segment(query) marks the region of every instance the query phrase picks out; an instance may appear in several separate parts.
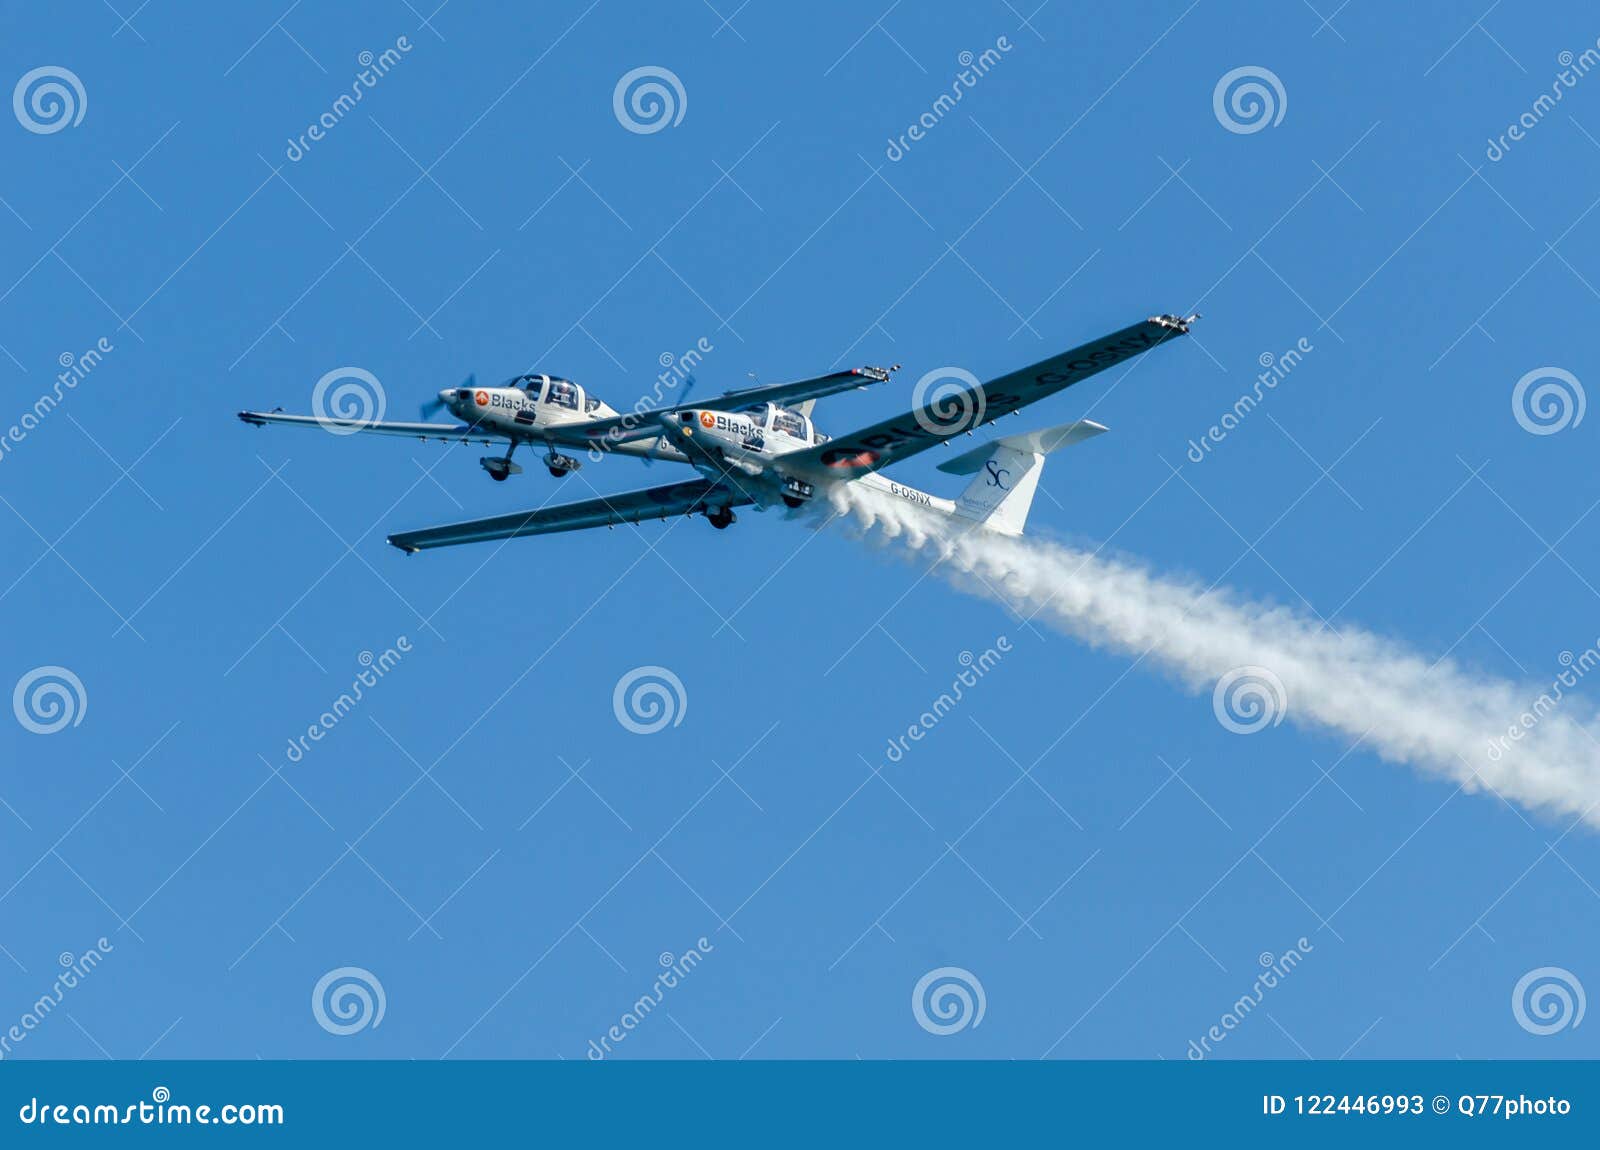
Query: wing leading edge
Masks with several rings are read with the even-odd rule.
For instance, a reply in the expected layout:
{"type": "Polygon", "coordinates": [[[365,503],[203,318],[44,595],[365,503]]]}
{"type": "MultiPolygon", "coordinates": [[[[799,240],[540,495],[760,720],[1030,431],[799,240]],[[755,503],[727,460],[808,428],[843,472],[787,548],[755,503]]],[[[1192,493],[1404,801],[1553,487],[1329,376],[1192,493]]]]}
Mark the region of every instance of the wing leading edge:
{"type": "Polygon", "coordinates": [[[453,545],[544,534],[676,516],[715,507],[735,507],[752,503],[753,499],[722,483],[707,479],[698,479],[555,506],[390,535],[387,542],[407,553],[453,545]]]}
{"type": "Polygon", "coordinates": [[[1159,315],[977,386],[935,395],[916,410],[781,458],[781,467],[787,473],[814,479],[846,478],[872,472],[986,424],[1183,334],[1196,317],[1159,315]]]}
{"type": "Polygon", "coordinates": [[[415,438],[425,441],[430,440],[472,442],[490,445],[504,442],[504,436],[490,433],[486,428],[458,424],[348,420],[271,412],[242,411],[237,413],[240,420],[254,426],[278,425],[321,428],[339,434],[366,433],[415,438]]]}

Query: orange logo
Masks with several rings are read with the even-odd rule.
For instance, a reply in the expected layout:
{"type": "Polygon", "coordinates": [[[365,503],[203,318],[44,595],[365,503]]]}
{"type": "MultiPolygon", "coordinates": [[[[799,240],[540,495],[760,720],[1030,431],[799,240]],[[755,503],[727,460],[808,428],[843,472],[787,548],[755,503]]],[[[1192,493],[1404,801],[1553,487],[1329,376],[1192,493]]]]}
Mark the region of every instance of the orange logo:
{"type": "Polygon", "coordinates": [[[702,426],[709,429],[714,427],[715,423],[715,416],[710,411],[705,411],[701,413],[700,420],[702,426]]]}
{"type": "Polygon", "coordinates": [[[475,401],[478,406],[487,406],[489,403],[489,397],[487,391],[480,390],[475,393],[475,401]]]}

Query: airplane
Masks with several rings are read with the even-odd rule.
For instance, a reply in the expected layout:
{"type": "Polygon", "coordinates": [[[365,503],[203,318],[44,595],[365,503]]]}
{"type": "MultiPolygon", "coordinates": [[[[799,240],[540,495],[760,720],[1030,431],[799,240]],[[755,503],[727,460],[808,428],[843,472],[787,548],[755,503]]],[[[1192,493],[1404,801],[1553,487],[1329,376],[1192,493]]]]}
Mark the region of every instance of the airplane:
{"type": "Polygon", "coordinates": [[[398,533],[387,542],[408,554],[441,547],[699,514],[718,530],[735,523],[734,509],[745,506],[798,508],[840,484],[858,484],[1003,535],[1021,536],[1046,454],[1105,432],[1105,427],[1088,419],[995,440],[943,462],[940,471],[975,477],[953,502],[895,482],[879,474],[884,467],[983,426],[1183,334],[1199,316],[1157,315],[1017,371],[957,391],[938,391],[911,411],[834,439],[815,430],[808,415],[765,396],[738,409],[684,405],[659,411],[623,432],[604,419],[588,430],[588,435],[613,437],[612,450],[630,442],[659,442],[670,446],[701,474],[695,479],[566,504],[398,533]]]}
{"type": "MultiPolygon", "coordinates": [[[[644,459],[692,463],[692,457],[678,447],[658,420],[688,409],[686,403],[651,409],[642,404],[632,412],[620,413],[569,379],[529,372],[492,387],[477,387],[472,376],[460,387],[443,389],[422,408],[424,415],[446,409],[462,423],[391,422],[254,411],[237,412],[239,420],[258,427],[273,425],[325,428],[343,434],[359,432],[465,444],[504,445],[503,455],[480,457],[480,465],[497,482],[523,471],[511,458],[519,444],[544,445],[544,461],[552,476],[561,478],[581,468],[581,461],[559,449],[586,449],[593,458],[610,451],[644,459]]],[[[895,368],[861,367],[791,383],[752,386],[727,393],[712,402],[738,408],[765,403],[796,409],[805,418],[817,398],[888,381],[895,368]]]]}

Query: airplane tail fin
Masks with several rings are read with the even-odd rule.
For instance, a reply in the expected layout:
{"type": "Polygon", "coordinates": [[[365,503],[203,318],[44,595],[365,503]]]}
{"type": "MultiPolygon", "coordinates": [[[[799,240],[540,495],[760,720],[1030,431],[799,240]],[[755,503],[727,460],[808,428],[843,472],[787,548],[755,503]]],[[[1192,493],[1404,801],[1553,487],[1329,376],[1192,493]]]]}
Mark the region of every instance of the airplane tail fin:
{"type": "Polygon", "coordinates": [[[1093,421],[1084,420],[998,439],[942,463],[938,469],[949,473],[976,476],[956,501],[955,513],[1005,535],[1021,536],[1036,491],[1046,454],[1105,432],[1108,428],[1093,421]]]}

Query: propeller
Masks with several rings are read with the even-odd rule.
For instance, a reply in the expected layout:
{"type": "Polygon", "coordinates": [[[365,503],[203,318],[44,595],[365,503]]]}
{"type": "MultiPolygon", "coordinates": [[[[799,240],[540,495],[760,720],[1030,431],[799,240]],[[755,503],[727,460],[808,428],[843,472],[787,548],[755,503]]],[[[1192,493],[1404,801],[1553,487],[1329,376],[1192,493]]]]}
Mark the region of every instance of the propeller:
{"type": "MultiPolygon", "coordinates": [[[[444,408],[444,400],[436,396],[420,404],[420,414],[425,419],[435,416],[444,408]]],[[[470,374],[461,386],[469,389],[475,387],[475,374],[470,374]]]]}
{"type": "MultiPolygon", "coordinates": [[[[680,404],[687,401],[697,382],[696,377],[692,374],[685,376],[681,393],[677,400],[680,404]]],[[[654,461],[650,456],[642,456],[641,460],[646,467],[652,466],[654,461]]]]}

